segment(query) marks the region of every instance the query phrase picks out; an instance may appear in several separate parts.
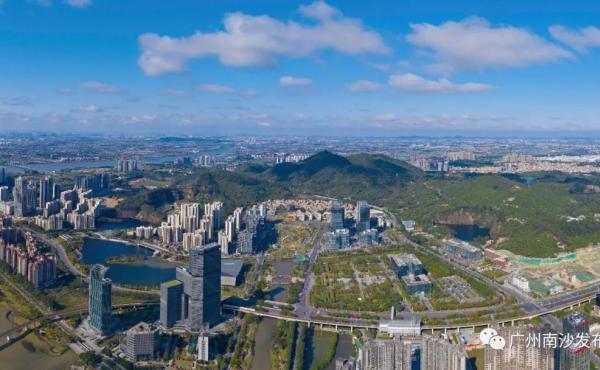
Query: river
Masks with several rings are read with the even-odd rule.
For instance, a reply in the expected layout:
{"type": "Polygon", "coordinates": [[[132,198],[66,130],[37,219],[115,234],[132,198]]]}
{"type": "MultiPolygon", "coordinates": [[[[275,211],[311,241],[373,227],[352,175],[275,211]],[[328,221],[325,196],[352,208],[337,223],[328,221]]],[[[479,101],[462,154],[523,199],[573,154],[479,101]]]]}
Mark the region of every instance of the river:
{"type": "MultiPolygon", "coordinates": [[[[267,370],[271,368],[271,354],[272,338],[276,324],[276,319],[265,318],[260,321],[255,337],[254,356],[252,370],[267,370]]],[[[334,333],[316,330],[310,330],[306,340],[305,367],[303,368],[310,369],[322,360],[327,354],[333,334],[334,333]]],[[[352,352],[352,340],[350,335],[340,335],[334,359],[326,369],[331,370],[335,369],[335,357],[341,357],[348,358],[352,352]]]]}
{"type": "MultiPolygon", "coordinates": [[[[19,174],[24,172],[24,168],[44,173],[51,172],[55,172],[65,170],[113,167],[116,165],[116,160],[99,160],[97,161],[82,161],[70,162],[48,163],[38,163],[26,164],[22,166],[4,165],[0,166],[0,168],[5,168],[7,173],[19,174]]],[[[177,156],[168,156],[148,157],[142,158],[138,161],[142,164],[163,164],[169,162],[173,162],[182,159],[185,155],[179,155],[177,156]]],[[[223,146],[216,149],[206,151],[202,153],[194,153],[193,157],[197,157],[201,155],[213,155],[226,154],[232,152],[235,148],[231,146],[223,146]]]]}

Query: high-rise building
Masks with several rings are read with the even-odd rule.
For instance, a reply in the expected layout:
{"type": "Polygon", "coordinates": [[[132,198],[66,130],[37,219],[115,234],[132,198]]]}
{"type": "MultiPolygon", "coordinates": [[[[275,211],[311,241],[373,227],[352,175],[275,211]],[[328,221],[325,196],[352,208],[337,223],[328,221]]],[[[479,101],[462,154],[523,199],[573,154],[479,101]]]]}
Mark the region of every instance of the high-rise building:
{"type": "Polygon", "coordinates": [[[242,230],[238,235],[236,253],[243,255],[249,255],[253,254],[254,250],[254,234],[248,230],[242,230]]]}
{"type": "Polygon", "coordinates": [[[370,207],[367,202],[363,201],[358,201],[356,205],[355,212],[356,229],[357,233],[359,233],[370,229],[370,207]]]}
{"type": "Polygon", "coordinates": [[[47,202],[53,201],[53,193],[54,181],[52,177],[45,177],[39,180],[39,204],[40,208],[44,208],[47,202]]]}
{"type": "Polygon", "coordinates": [[[35,208],[35,187],[32,188],[21,176],[15,179],[13,191],[14,211],[15,216],[19,217],[23,217],[30,216],[33,212],[35,208]]]}
{"type": "Polygon", "coordinates": [[[332,232],[334,232],[339,229],[344,229],[344,215],[345,211],[342,203],[338,201],[333,201],[331,206],[330,213],[330,228],[332,232]]]}
{"type": "Polygon", "coordinates": [[[589,345],[591,341],[589,327],[589,321],[585,314],[578,312],[572,312],[563,318],[563,336],[568,336],[571,340],[564,340],[570,344],[561,348],[560,359],[560,368],[567,370],[586,370],[590,368],[591,355],[589,345]],[[587,344],[583,338],[588,338],[587,344]]]}
{"type": "Polygon", "coordinates": [[[484,370],[511,370],[515,369],[524,370],[548,370],[563,369],[558,365],[556,356],[558,349],[550,345],[543,345],[542,337],[553,336],[558,340],[558,334],[551,331],[547,328],[541,328],[530,326],[519,326],[507,328],[496,328],[498,335],[505,339],[507,345],[502,349],[497,350],[488,345],[484,348],[484,370]],[[532,341],[531,338],[538,338],[538,341],[532,341]]]}
{"type": "Polygon", "coordinates": [[[360,350],[357,368],[367,370],[409,370],[416,369],[439,370],[466,370],[468,356],[462,346],[453,344],[442,338],[430,337],[404,337],[402,338],[368,340],[360,350]]]}
{"type": "Polygon", "coordinates": [[[95,265],[90,269],[89,282],[89,326],[101,335],[105,335],[109,333],[111,329],[112,315],[112,295],[111,297],[112,284],[111,280],[106,277],[107,268],[101,265],[95,265]]]}
{"type": "Polygon", "coordinates": [[[0,202],[5,202],[9,200],[9,188],[6,186],[0,186],[0,202]]]}
{"type": "Polygon", "coordinates": [[[175,325],[182,326],[189,331],[196,332],[215,325],[220,322],[221,292],[221,253],[219,243],[213,243],[202,246],[195,246],[190,249],[189,256],[189,266],[180,267],[176,268],[176,280],[181,282],[182,288],[173,281],[161,284],[161,324],[167,327],[171,327],[175,325]],[[173,323],[173,318],[177,316],[178,310],[181,314],[178,323],[173,323]],[[179,303],[175,303],[177,294],[179,294],[179,303]],[[175,304],[175,309],[170,305],[175,304]]]}
{"type": "Polygon", "coordinates": [[[138,167],[138,161],[134,159],[120,159],[117,161],[116,170],[119,172],[133,172],[137,171],[138,167]]]}
{"type": "Polygon", "coordinates": [[[6,180],[6,171],[4,167],[0,167],[0,184],[3,184],[6,180]]]}
{"type": "Polygon", "coordinates": [[[182,318],[182,308],[183,282],[176,280],[171,280],[160,285],[160,322],[162,326],[169,328],[174,326],[182,318]]]}
{"type": "Polygon", "coordinates": [[[127,331],[125,337],[124,352],[128,360],[132,362],[153,360],[154,356],[156,331],[147,323],[141,322],[128,330],[127,331]]]}

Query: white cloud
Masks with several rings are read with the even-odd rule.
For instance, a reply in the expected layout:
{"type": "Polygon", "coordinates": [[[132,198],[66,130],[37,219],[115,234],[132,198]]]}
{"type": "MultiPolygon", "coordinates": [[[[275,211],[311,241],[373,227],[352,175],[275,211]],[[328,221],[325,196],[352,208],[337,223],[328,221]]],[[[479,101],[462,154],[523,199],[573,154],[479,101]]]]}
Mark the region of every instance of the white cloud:
{"type": "Polygon", "coordinates": [[[400,119],[396,114],[392,113],[385,113],[375,117],[376,120],[382,122],[391,122],[396,121],[400,119]]]}
{"type": "Polygon", "coordinates": [[[231,87],[217,84],[202,84],[198,86],[198,90],[203,92],[212,93],[235,93],[236,91],[237,90],[231,87]]]}
{"type": "Polygon", "coordinates": [[[28,0],[29,3],[34,3],[44,7],[48,7],[52,6],[52,0],[28,0]]]}
{"type": "Polygon", "coordinates": [[[164,89],[160,91],[159,90],[159,95],[170,97],[183,97],[187,96],[187,93],[185,91],[181,90],[168,89],[164,89]]]}
{"type": "Polygon", "coordinates": [[[433,80],[429,80],[415,74],[407,73],[408,74],[392,75],[388,81],[389,85],[396,89],[409,92],[422,93],[455,93],[478,92],[482,92],[491,90],[492,86],[485,84],[471,82],[462,84],[455,84],[446,79],[433,80]]]}
{"type": "Polygon", "coordinates": [[[122,94],[126,92],[125,90],[119,87],[101,82],[97,81],[88,81],[81,84],[81,88],[92,91],[100,93],[109,94],[122,94]]]}
{"type": "Polygon", "coordinates": [[[287,87],[292,86],[306,86],[311,85],[313,81],[311,79],[305,78],[301,78],[289,76],[284,76],[279,79],[279,82],[282,87],[283,86],[287,87]]]}
{"type": "Polygon", "coordinates": [[[79,8],[84,8],[89,6],[92,4],[92,0],[66,0],[66,2],[69,6],[79,8]]]}
{"type": "Polygon", "coordinates": [[[411,24],[412,33],[405,37],[409,42],[434,58],[434,63],[429,65],[430,71],[446,73],[462,70],[480,70],[491,67],[523,67],[534,64],[540,64],[573,58],[573,53],[523,28],[517,28],[509,25],[493,26],[485,19],[477,17],[469,17],[458,22],[449,21],[440,25],[424,24],[411,24]]]}
{"type": "Polygon", "coordinates": [[[242,95],[246,98],[253,98],[257,96],[258,94],[258,92],[257,91],[252,89],[247,89],[249,90],[245,90],[242,95]]]}
{"type": "Polygon", "coordinates": [[[34,104],[33,100],[28,97],[20,96],[0,96],[0,105],[15,106],[29,106],[34,104]]]}
{"type": "Polygon", "coordinates": [[[347,88],[352,92],[371,92],[379,90],[382,88],[382,85],[376,82],[371,81],[367,80],[360,80],[353,82],[346,85],[347,88]]]}
{"type": "Polygon", "coordinates": [[[314,22],[307,24],[290,21],[284,22],[266,15],[254,16],[237,12],[226,14],[223,20],[224,30],[215,32],[196,32],[193,36],[183,37],[160,36],[154,33],[141,34],[138,39],[142,52],[137,64],[150,76],[183,71],[187,61],[200,58],[215,57],[224,65],[236,67],[261,66],[274,66],[280,57],[291,57],[298,58],[311,56],[321,51],[330,50],[345,54],[355,55],[368,53],[385,54],[391,52],[378,33],[365,29],[360,20],[345,17],[336,9],[323,2],[318,2],[300,8],[300,13],[314,22]]]}
{"type": "Polygon", "coordinates": [[[95,113],[101,111],[101,109],[97,106],[93,104],[86,106],[80,108],[80,111],[88,113],[95,113]]]}
{"type": "Polygon", "coordinates": [[[562,43],[565,44],[579,52],[587,52],[589,48],[600,47],[600,31],[597,27],[589,26],[584,28],[578,29],[567,28],[560,25],[554,25],[549,28],[549,31],[553,38],[562,43]]]}
{"type": "Polygon", "coordinates": [[[329,5],[323,1],[317,1],[309,5],[300,5],[299,12],[303,15],[308,18],[322,20],[327,20],[338,17],[342,17],[342,13],[337,9],[329,5]]]}

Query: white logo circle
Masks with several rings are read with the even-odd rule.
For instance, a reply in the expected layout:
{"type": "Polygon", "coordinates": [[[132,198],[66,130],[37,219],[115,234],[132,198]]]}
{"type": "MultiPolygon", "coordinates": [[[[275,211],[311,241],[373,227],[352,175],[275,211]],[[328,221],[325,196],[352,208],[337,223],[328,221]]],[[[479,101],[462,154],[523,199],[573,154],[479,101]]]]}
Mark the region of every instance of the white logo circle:
{"type": "Polygon", "coordinates": [[[486,345],[490,343],[490,339],[493,337],[498,335],[497,331],[495,329],[491,328],[487,328],[483,330],[482,330],[480,334],[480,339],[482,343],[482,344],[486,345]]]}
{"type": "Polygon", "coordinates": [[[501,350],[505,348],[506,343],[504,338],[498,335],[494,335],[490,340],[489,343],[491,347],[492,348],[496,350],[501,350]]]}

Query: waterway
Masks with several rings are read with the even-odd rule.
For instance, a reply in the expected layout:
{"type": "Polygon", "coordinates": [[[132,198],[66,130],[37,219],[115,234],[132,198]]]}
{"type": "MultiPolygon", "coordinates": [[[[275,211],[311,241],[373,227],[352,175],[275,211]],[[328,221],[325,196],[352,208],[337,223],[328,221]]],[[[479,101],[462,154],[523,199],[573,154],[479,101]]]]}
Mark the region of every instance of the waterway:
{"type": "Polygon", "coordinates": [[[468,225],[450,224],[446,226],[448,226],[453,233],[454,237],[464,241],[470,242],[480,238],[487,238],[490,234],[490,229],[488,228],[479,227],[478,225],[468,225]]]}
{"type": "Polygon", "coordinates": [[[276,276],[272,284],[272,288],[268,294],[270,300],[274,300],[280,302],[287,302],[287,282],[283,281],[282,277],[286,277],[291,276],[294,265],[293,260],[283,260],[281,261],[276,261],[271,263],[276,271],[276,276]]]}
{"type": "MultiPolygon", "coordinates": [[[[1,350],[0,351],[0,368],[4,370],[62,370],[67,369],[72,365],[77,363],[77,355],[70,350],[59,356],[49,354],[49,350],[48,345],[39,339],[35,334],[31,333],[24,338],[1,350]]],[[[11,328],[12,324],[7,318],[8,309],[4,306],[0,304],[0,331],[4,331],[11,328]]],[[[0,343],[4,343],[4,338],[2,338],[0,343]]]]}
{"type": "Polygon", "coordinates": [[[153,251],[147,248],[125,244],[125,243],[93,238],[85,238],[82,250],[83,263],[88,264],[104,264],[109,268],[107,276],[116,284],[134,285],[153,286],[157,286],[164,282],[175,278],[175,270],[176,264],[171,263],[153,258],[153,251]],[[145,260],[134,263],[123,264],[117,263],[105,263],[106,259],[112,256],[141,256],[145,260]]]}
{"type": "MultiPolygon", "coordinates": [[[[256,370],[271,369],[271,357],[272,337],[276,324],[276,319],[264,318],[259,324],[255,337],[254,354],[255,352],[252,369],[256,370]]],[[[307,337],[304,369],[309,369],[319,363],[327,354],[333,333],[329,332],[314,330],[310,330],[307,337]]],[[[326,369],[331,370],[335,369],[335,357],[349,357],[352,352],[352,340],[350,335],[340,335],[334,359],[326,369]]]]}
{"type": "MultiPolygon", "coordinates": [[[[97,168],[114,167],[116,164],[116,160],[100,160],[96,161],[63,162],[57,163],[38,163],[26,164],[22,167],[9,165],[2,165],[0,168],[5,168],[7,173],[19,174],[24,172],[25,168],[36,171],[45,173],[50,172],[55,172],[65,170],[82,169],[97,168]]],[[[142,164],[163,164],[169,162],[173,162],[181,159],[185,156],[182,155],[178,156],[168,156],[148,157],[138,160],[142,164]]],[[[223,146],[216,149],[205,151],[201,153],[195,153],[194,157],[201,155],[220,155],[232,152],[235,148],[231,146],[223,146]]]]}

